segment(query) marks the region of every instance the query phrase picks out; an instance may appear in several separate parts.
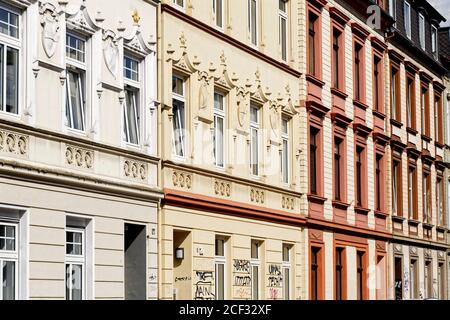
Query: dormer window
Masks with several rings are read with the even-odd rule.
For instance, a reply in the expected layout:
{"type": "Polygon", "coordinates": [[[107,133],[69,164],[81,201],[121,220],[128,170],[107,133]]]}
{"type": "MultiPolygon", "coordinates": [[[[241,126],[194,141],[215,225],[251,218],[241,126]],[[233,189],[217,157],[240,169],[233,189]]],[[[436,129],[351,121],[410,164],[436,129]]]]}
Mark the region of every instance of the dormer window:
{"type": "Polygon", "coordinates": [[[420,46],[424,51],[425,49],[425,19],[423,15],[424,14],[419,13],[419,40],[420,46]]]}
{"type": "Polygon", "coordinates": [[[437,60],[439,59],[438,48],[438,30],[435,26],[431,26],[431,39],[432,53],[435,59],[437,60]]]}

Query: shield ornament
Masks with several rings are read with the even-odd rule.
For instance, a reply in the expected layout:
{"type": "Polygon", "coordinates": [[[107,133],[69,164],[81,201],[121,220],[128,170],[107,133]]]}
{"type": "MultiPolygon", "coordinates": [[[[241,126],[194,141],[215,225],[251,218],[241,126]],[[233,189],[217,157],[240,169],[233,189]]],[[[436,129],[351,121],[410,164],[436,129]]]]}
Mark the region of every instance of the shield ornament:
{"type": "Polygon", "coordinates": [[[105,63],[108,69],[114,77],[115,78],[117,77],[118,59],[119,54],[119,50],[117,45],[114,40],[110,37],[109,36],[106,40],[105,46],[104,47],[103,52],[105,63]]]}
{"type": "Polygon", "coordinates": [[[47,13],[44,17],[42,22],[43,26],[42,37],[42,41],[44,50],[49,59],[55,54],[57,44],[59,40],[59,26],[57,18],[50,13],[47,13]]]}

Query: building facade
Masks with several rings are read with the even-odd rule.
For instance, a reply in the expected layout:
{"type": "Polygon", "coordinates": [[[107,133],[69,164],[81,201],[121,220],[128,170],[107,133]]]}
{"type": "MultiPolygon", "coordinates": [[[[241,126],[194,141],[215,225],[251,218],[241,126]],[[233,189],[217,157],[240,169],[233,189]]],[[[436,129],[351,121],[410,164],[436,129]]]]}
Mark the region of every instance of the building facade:
{"type": "Polygon", "coordinates": [[[109,1],[0,1],[1,96],[0,119],[0,262],[0,299],[157,299],[157,209],[162,193],[158,185],[157,104],[157,76],[156,27],[157,3],[150,1],[117,1],[113,7],[109,1]]]}

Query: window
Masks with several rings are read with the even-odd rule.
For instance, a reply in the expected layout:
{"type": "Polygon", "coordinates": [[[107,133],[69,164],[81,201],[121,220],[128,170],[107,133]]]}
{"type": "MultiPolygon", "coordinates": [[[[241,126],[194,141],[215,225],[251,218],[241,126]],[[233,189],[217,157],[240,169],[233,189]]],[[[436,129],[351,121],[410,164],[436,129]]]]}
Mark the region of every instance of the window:
{"type": "Polygon", "coordinates": [[[433,289],[433,281],[432,266],[432,262],[430,261],[426,261],[425,264],[425,298],[434,298],[433,289]]]}
{"type": "Polygon", "coordinates": [[[358,101],[363,101],[364,71],[363,72],[364,61],[363,46],[358,42],[355,42],[354,45],[354,99],[358,101]]]}
{"type": "Polygon", "coordinates": [[[383,156],[380,154],[376,154],[375,173],[375,190],[376,192],[375,207],[377,211],[381,211],[383,210],[382,203],[383,196],[382,195],[383,189],[384,191],[383,185],[384,183],[383,178],[383,174],[382,170],[384,166],[383,161],[383,156]]]}
{"type": "Polygon", "coordinates": [[[19,22],[20,16],[13,12],[0,7],[0,111],[6,112],[12,114],[19,114],[19,52],[21,44],[19,38],[19,22]]]}
{"type": "Polygon", "coordinates": [[[283,285],[283,296],[284,300],[289,300],[291,297],[291,256],[292,246],[288,244],[283,244],[282,247],[282,261],[283,259],[282,267],[283,273],[282,277],[283,285]]]}
{"type": "Polygon", "coordinates": [[[251,43],[256,46],[258,45],[258,5],[257,0],[248,0],[248,26],[250,35],[251,43]]]}
{"type": "Polygon", "coordinates": [[[341,79],[343,78],[341,74],[343,69],[341,55],[343,51],[342,44],[342,31],[341,31],[333,27],[332,48],[332,61],[333,83],[333,87],[339,89],[343,88],[343,84],[341,83],[341,79]]]}
{"type": "Polygon", "coordinates": [[[395,300],[403,300],[403,262],[401,257],[395,257],[394,260],[394,268],[395,294],[395,300]]]}
{"type": "Polygon", "coordinates": [[[311,247],[311,275],[310,283],[311,287],[310,296],[310,300],[317,300],[322,299],[322,289],[321,272],[322,274],[321,265],[321,248],[317,247],[311,247]]]}
{"type": "Polygon", "coordinates": [[[66,300],[80,300],[84,299],[85,281],[85,248],[84,229],[76,228],[66,228],[66,296],[66,300]]]}
{"type": "Polygon", "coordinates": [[[281,170],[282,182],[286,184],[290,183],[289,182],[289,159],[290,155],[289,144],[289,120],[283,117],[282,122],[282,141],[281,166],[281,170]]]}
{"type": "Polygon", "coordinates": [[[139,144],[140,128],[140,107],[139,100],[140,93],[139,86],[139,62],[129,57],[125,56],[124,59],[124,78],[125,86],[124,90],[125,92],[124,117],[124,137],[126,142],[137,145],[139,144]]]}
{"type": "Polygon", "coordinates": [[[442,175],[438,175],[436,182],[436,205],[437,221],[437,225],[440,226],[445,226],[445,218],[444,191],[444,185],[442,175]]]}
{"type": "Polygon", "coordinates": [[[214,139],[213,144],[215,164],[217,166],[223,168],[225,164],[225,158],[224,154],[225,148],[225,141],[224,137],[225,127],[225,98],[223,94],[215,91],[214,96],[214,139]]]}
{"type": "Polygon", "coordinates": [[[334,196],[335,200],[339,201],[343,201],[342,192],[343,191],[341,185],[342,185],[343,173],[343,168],[344,164],[342,163],[343,159],[342,154],[343,144],[343,140],[339,138],[335,138],[334,143],[334,196]]]}
{"type": "Polygon", "coordinates": [[[173,3],[180,7],[184,8],[184,0],[173,0],[173,3]]]}
{"type": "Polygon", "coordinates": [[[186,99],[185,94],[185,81],[181,78],[177,76],[172,76],[172,86],[173,120],[172,118],[173,126],[173,139],[174,155],[181,157],[185,157],[185,147],[186,149],[185,140],[185,103],[186,99]]]}
{"type": "Polygon", "coordinates": [[[390,16],[394,18],[395,21],[396,19],[396,0],[389,0],[389,12],[390,16]]]}
{"type": "Polygon", "coordinates": [[[429,106],[430,102],[429,101],[428,84],[422,84],[421,95],[421,111],[422,121],[421,119],[422,127],[422,132],[425,136],[430,137],[430,123],[429,106]]]}
{"type": "Polygon", "coordinates": [[[251,258],[252,292],[252,300],[259,300],[260,282],[260,250],[261,242],[252,239],[251,244],[251,258]]]}
{"type": "Polygon", "coordinates": [[[391,65],[391,89],[390,93],[391,97],[391,118],[399,122],[401,121],[401,114],[400,93],[399,87],[400,79],[400,74],[399,69],[395,66],[391,65]]]}
{"type": "Polygon", "coordinates": [[[375,55],[374,54],[373,64],[374,62],[373,70],[374,68],[373,72],[374,78],[373,76],[374,94],[374,104],[375,110],[379,112],[383,112],[382,99],[383,92],[382,79],[382,72],[383,68],[382,64],[382,60],[379,56],[375,55]]]}
{"type": "Polygon", "coordinates": [[[359,251],[357,253],[357,276],[357,300],[362,300],[366,299],[365,292],[366,285],[365,280],[365,252],[359,251]]]}
{"type": "Polygon", "coordinates": [[[364,174],[363,170],[363,166],[364,148],[357,146],[356,151],[356,205],[359,207],[363,207],[363,174],[364,174]]]}
{"type": "Polygon", "coordinates": [[[223,28],[223,21],[224,5],[223,0],[212,0],[213,2],[213,13],[215,20],[216,27],[223,28]]]}
{"type": "Polygon", "coordinates": [[[408,75],[407,76],[406,94],[407,104],[407,124],[409,128],[415,129],[416,127],[416,116],[415,111],[416,113],[415,100],[415,81],[413,77],[408,75]]]}
{"type": "Polygon", "coordinates": [[[225,275],[226,261],[226,239],[223,237],[216,236],[215,243],[215,300],[225,300],[225,289],[226,279],[225,275]]]}
{"type": "Polygon", "coordinates": [[[255,176],[259,176],[259,161],[260,149],[259,144],[260,144],[259,140],[260,118],[260,107],[251,104],[250,109],[250,164],[251,174],[255,176]]]}
{"type": "Polygon", "coordinates": [[[402,173],[401,154],[399,157],[395,157],[395,159],[393,154],[392,177],[392,213],[397,216],[402,216],[402,173]]]}
{"type": "Polygon", "coordinates": [[[335,300],[344,300],[345,298],[344,294],[345,280],[346,280],[345,275],[344,277],[346,271],[344,267],[344,261],[345,257],[344,256],[345,252],[343,248],[336,248],[335,255],[335,300]]]}
{"type": "Polygon", "coordinates": [[[408,201],[409,219],[413,220],[417,220],[418,219],[417,214],[417,171],[415,165],[409,165],[408,176],[408,201]]]}
{"type": "Polygon", "coordinates": [[[443,116],[442,103],[441,96],[436,94],[435,99],[435,140],[438,144],[442,144],[443,142],[443,123],[442,114],[443,116]]]}
{"type": "Polygon", "coordinates": [[[404,25],[406,34],[409,39],[411,39],[411,7],[409,3],[410,2],[405,1],[404,4],[404,25]]]}
{"type": "Polygon", "coordinates": [[[308,73],[314,76],[319,77],[318,70],[319,70],[318,65],[318,58],[320,53],[319,34],[319,17],[314,13],[311,10],[308,15],[308,73]]]}
{"type": "Polygon", "coordinates": [[[419,42],[420,46],[424,51],[425,49],[425,19],[423,15],[424,14],[419,13],[419,42]]]}
{"type": "Polygon", "coordinates": [[[418,280],[419,276],[418,271],[418,260],[414,259],[411,259],[410,268],[410,289],[411,299],[418,299],[419,297],[419,284],[418,280]]]}
{"type": "Polygon", "coordinates": [[[431,182],[430,175],[429,171],[424,170],[423,175],[423,183],[422,187],[423,191],[423,199],[422,197],[423,205],[423,222],[426,223],[431,223],[431,182]]]}
{"type": "Polygon", "coordinates": [[[443,261],[438,264],[438,275],[437,279],[438,283],[438,299],[441,300],[445,300],[446,296],[446,275],[443,261]]]}
{"type": "Polygon", "coordinates": [[[0,267],[2,271],[0,273],[0,300],[15,300],[18,296],[18,256],[18,226],[15,224],[0,222],[0,267]]]}
{"type": "Polygon", "coordinates": [[[432,53],[435,59],[437,60],[439,59],[438,48],[438,31],[436,27],[435,26],[431,26],[431,41],[432,53]]]}
{"type": "Polygon", "coordinates": [[[319,190],[318,189],[319,168],[318,166],[319,156],[318,158],[319,152],[318,144],[319,136],[320,131],[314,127],[310,127],[310,164],[309,162],[310,168],[310,194],[318,195],[319,190]]]}
{"type": "Polygon", "coordinates": [[[287,62],[288,58],[288,0],[279,0],[279,42],[281,50],[281,56],[283,61],[287,62]]]}
{"type": "Polygon", "coordinates": [[[86,46],[86,41],[72,34],[66,34],[66,55],[67,59],[66,74],[66,116],[65,125],[69,128],[80,131],[85,131],[86,98],[86,46]]]}

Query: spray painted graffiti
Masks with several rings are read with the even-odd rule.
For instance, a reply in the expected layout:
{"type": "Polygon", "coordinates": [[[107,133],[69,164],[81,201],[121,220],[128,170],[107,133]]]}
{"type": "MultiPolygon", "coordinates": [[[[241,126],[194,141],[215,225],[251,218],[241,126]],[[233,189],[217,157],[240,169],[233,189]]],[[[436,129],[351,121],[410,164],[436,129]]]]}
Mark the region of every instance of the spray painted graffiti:
{"type": "Polygon", "coordinates": [[[281,298],[280,295],[280,289],[276,288],[269,288],[269,298],[272,299],[276,300],[277,299],[281,298]]]}
{"type": "Polygon", "coordinates": [[[247,260],[243,260],[235,259],[233,264],[234,270],[234,272],[250,273],[250,261],[247,260]]]}
{"type": "Polygon", "coordinates": [[[272,264],[268,266],[268,274],[269,272],[268,279],[268,286],[273,288],[274,287],[281,287],[282,285],[282,275],[281,266],[279,265],[272,264]]]}
{"type": "Polygon", "coordinates": [[[247,287],[251,286],[251,277],[249,276],[243,276],[235,275],[234,280],[234,285],[237,286],[243,287],[247,287]]]}
{"type": "Polygon", "coordinates": [[[195,300],[214,300],[215,298],[215,293],[213,284],[214,282],[213,273],[210,271],[197,271],[196,274],[195,292],[194,297],[195,300]]]}
{"type": "Polygon", "coordinates": [[[235,259],[233,262],[233,279],[234,289],[233,287],[234,298],[239,299],[251,299],[251,285],[252,281],[251,274],[251,268],[250,261],[248,260],[235,259]]]}

